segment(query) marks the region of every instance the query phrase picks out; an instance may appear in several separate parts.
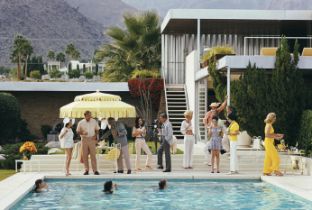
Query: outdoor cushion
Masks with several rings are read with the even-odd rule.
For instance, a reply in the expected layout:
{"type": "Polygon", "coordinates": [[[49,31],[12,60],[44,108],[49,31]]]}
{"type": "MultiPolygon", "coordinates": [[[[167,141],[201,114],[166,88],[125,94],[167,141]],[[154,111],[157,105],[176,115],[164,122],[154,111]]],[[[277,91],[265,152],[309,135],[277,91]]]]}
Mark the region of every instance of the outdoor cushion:
{"type": "Polygon", "coordinates": [[[276,56],[276,54],[277,48],[275,47],[263,47],[265,48],[261,48],[260,55],[265,56],[276,56]]]}
{"type": "Polygon", "coordinates": [[[312,56],[312,48],[304,48],[302,54],[302,56],[312,56]]]}
{"type": "Polygon", "coordinates": [[[52,148],[48,150],[48,154],[64,154],[64,150],[63,150],[59,148],[52,148]]]}
{"type": "Polygon", "coordinates": [[[0,154],[0,160],[5,160],[6,159],[3,154],[0,154]]]}
{"type": "Polygon", "coordinates": [[[52,148],[60,148],[60,142],[58,141],[52,141],[48,142],[45,146],[45,147],[52,148]]]}

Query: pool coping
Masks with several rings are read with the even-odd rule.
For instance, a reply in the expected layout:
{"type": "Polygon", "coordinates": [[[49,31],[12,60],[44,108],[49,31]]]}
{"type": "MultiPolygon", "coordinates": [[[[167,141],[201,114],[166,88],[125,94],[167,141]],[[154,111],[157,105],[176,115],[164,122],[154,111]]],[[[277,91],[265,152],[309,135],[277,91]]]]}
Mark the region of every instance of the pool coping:
{"type": "MultiPolygon", "coordinates": [[[[1,182],[0,183],[0,189],[4,189],[11,188],[6,191],[0,191],[0,203],[1,209],[7,210],[14,206],[17,203],[27,194],[33,189],[33,186],[36,179],[72,179],[70,180],[79,179],[122,179],[164,179],[184,179],[201,180],[205,179],[218,180],[260,180],[271,184],[296,195],[312,202],[312,194],[310,192],[311,196],[308,195],[312,188],[307,190],[303,189],[301,185],[297,187],[293,185],[287,185],[288,181],[287,178],[292,178],[299,179],[303,178],[312,180],[312,176],[296,176],[274,177],[265,177],[258,174],[239,174],[235,175],[217,174],[207,174],[207,172],[199,173],[200,172],[187,174],[181,173],[166,173],[168,174],[160,173],[143,173],[127,175],[128,174],[105,174],[97,176],[92,175],[84,176],[79,174],[68,177],[64,176],[63,174],[58,172],[53,173],[49,172],[43,173],[20,172],[20,173],[14,175],[1,182]],[[19,186],[15,187],[20,181],[21,183],[19,186]],[[16,185],[12,185],[13,182],[16,185]],[[14,186],[15,188],[11,187],[14,186]]],[[[293,182],[297,183],[296,181],[293,182]]]]}

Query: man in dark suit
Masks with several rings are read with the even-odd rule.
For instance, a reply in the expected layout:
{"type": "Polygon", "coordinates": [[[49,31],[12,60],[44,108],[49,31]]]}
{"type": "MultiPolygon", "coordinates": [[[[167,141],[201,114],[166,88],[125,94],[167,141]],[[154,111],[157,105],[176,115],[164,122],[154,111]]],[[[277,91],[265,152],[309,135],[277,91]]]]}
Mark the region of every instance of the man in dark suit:
{"type": "Polygon", "coordinates": [[[159,131],[161,139],[161,144],[158,150],[158,169],[163,169],[163,153],[165,150],[165,154],[166,168],[163,172],[171,172],[171,164],[170,147],[171,143],[172,145],[173,137],[173,131],[172,126],[170,122],[166,113],[162,113],[161,115],[160,113],[159,121],[160,121],[162,125],[160,131],[159,131]]]}

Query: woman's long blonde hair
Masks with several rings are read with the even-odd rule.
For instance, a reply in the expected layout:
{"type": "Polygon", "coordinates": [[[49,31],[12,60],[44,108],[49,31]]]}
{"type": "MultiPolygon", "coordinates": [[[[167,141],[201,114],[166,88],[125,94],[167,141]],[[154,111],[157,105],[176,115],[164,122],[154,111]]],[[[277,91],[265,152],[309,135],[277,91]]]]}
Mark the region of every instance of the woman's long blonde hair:
{"type": "Polygon", "coordinates": [[[272,123],[276,118],[276,114],[274,112],[270,112],[272,113],[269,113],[264,121],[266,123],[272,123]]]}

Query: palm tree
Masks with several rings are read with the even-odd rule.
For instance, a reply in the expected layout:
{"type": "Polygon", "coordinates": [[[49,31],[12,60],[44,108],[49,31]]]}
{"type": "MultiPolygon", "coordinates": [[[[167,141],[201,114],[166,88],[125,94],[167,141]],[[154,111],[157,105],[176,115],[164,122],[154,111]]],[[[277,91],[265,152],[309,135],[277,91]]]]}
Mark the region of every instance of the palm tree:
{"type": "Polygon", "coordinates": [[[10,58],[13,63],[17,63],[17,79],[20,80],[21,78],[21,66],[23,62],[24,64],[24,68],[26,72],[27,68],[25,64],[32,53],[33,51],[33,49],[29,40],[28,40],[21,35],[20,36],[19,34],[15,36],[11,54],[10,58]]]}
{"type": "Polygon", "coordinates": [[[65,61],[65,54],[63,52],[59,52],[56,56],[56,61],[58,61],[62,63],[66,62],[65,61]]]}
{"type": "Polygon", "coordinates": [[[105,63],[104,80],[109,81],[128,81],[132,71],[136,69],[160,69],[161,44],[160,46],[161,40],[159,16],[153,12],[146,12],[139,15],[127,14],[124,15],[124,19],[125,29],[117,27],[108,28],[107,35],[111,37],[113,41],[109,44],[105,44],[101,49],[96,52],[95,57],[96,61],[104,61],[105,63]]]}
{"type": "Polygon", "coordinates": [[[68,44],[66,48],[65,53],[70,59],[78,60],[80,57],[80,53],[76,47],[75,48],[74,44],[70,43],[72,44],[68,44]]]}
{"type": "Polygon", "coordinates": [[[55,60],[55,52],[51,50],[49,50],[48,53],[47,58],[50,60],[55,60]]]}

